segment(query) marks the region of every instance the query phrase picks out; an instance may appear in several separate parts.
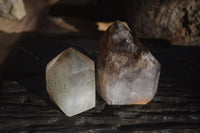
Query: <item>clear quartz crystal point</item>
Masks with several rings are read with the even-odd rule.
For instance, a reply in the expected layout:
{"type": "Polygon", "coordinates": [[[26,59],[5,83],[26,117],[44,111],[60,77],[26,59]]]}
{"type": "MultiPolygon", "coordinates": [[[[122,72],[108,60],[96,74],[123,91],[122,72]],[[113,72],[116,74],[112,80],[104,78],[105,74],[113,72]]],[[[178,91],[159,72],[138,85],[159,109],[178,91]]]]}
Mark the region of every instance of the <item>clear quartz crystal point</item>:
{"type": "Polygon", "coordinates": [[[140,42],[121,22],[117,21],[111,25],[104,34],[100,41],[99,47],[97,68],[98,74],[98,91],[102,97],[108,104],[113,105],[120,105],[141,104],[145,104],[149,102],[154,96],[157,91],[158,84],[161,66],[159,62],[156,59],[140,42]]]}
{"type": "Polygon", "coordinates": [[[83,54],[74,48],[68,48],[68,49],[64,51],[57,56],[47,64],[46,71],[46,77],[47,93],[48,91],[50,97],[67,116],[72,116],[93,108],[95,105],[95,77],[94,62],[83,54]]]}

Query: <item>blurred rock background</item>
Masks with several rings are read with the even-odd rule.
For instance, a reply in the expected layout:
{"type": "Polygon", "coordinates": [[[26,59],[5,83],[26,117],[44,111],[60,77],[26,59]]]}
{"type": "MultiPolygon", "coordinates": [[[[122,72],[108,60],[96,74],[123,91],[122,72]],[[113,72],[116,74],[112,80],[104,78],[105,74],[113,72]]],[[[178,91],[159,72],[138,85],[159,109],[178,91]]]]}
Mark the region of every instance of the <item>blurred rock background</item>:
{"type": "Polygon", "coordinates": [[[133,1],[129,1],[125,4],[127,4],[126,13],[127,17],[127,21],[132,30],[135,32],[138,37],[144,38],[155,39],[153,38],[160,39],[165,39],[169,41],[173,44],[179,45],[196,46],[200,46],[200,1],[198,0],[147,0],[135,0],[133,1]]]}
{"type": "MultiPolygon", "coordinates": [[[[113,21],[120,20],[130,28],[136,36],[142,39],[160,39],[168,41],[170,44],[190,46],[200,46],[200,0],[169,0],[165,1],[161,0],[108,0],[110,1],[104,0],[0,0],[0,67],[3,67],[0,70],[4,72],[3,62],[12,55],[13,51],[16,47],[20,37],[34,34],[40,36],[50,38],[95,38],[99,39],[102,34],[113,21]]],[[[1,71],[0,76],[4,74],[1,71]]]]}
{"type": "Polygon", "coordinates": [[[99,38],[102,34],[113,21],[120,20],[130,28],[136,36],[142,39],[160,39],[169,41],[169,44],[191,46],[200,46],[200,0],[169,0],[165,1],[161,0],[108,0],[110,1],[104,0],[0,0],[0,67],[3,67],[3,62],[14,52],[10,52],[15,49],[17,45],[17,41],[21,38],[21,36],[34,34],[40,36],[50,38],[77,38],[75,37],[84,38],[99,38]]]}

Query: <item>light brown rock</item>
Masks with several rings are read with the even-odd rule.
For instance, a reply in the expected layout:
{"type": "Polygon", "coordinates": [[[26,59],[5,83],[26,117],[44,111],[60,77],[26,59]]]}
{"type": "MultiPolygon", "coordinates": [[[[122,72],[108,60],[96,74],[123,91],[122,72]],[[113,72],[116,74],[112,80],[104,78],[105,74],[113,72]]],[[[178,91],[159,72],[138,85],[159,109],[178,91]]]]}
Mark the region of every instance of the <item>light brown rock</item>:
{"type": "Polygon", "coordinates": [[[137,36],[137,37],[149,39],[164,39],[170,41],[170,43],[178,45],[196,46],[200,46],[200,1],[198,0],[134,0],[132,1],[127,1],[126,7],[127,21],[130,27],[134,31],[137,36]]]}
{"type": "MultiPolygon", "coordinates": [[[[4,17],[0,17],[0,81],[1,79],[7,70],[9,62],[9,61],[14,53],[18,46],[15,44],[21,44],[17,42],[23,34],[24,32],[36,30],[41,18],[43,22],[44,20],[44,19],[47,14],[49,5],[48,4],[46,0],[25,0],[24,3],[27,10],[26,9],[27,14],[24,18],[20,20],[10,19],[4,17]]],[[[2,6],[2,3],[0,3],[0,6],[2,6]]]]}
{"type": "Polygon", "coordinates": [[[26,15],[26,11],[23,0],[0,0],[0,16],[1,16],[11,19],[15,19],[20,20],[26,15]]]}

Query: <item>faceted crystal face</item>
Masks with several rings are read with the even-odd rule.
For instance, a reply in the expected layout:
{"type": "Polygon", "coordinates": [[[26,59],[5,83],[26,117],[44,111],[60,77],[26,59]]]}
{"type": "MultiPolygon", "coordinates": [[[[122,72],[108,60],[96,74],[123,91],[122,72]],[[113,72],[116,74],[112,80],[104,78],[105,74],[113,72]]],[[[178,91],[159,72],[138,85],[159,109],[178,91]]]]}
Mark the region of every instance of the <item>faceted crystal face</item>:
{"type": "Polygon", "coordinates": [[[60,108],[67,116],[72,116],[92,108],[95,106],[95,79],[94,62],[90,59],[81,53],[77,50],[73,48],[69,48],[61,53],[51,61],[48,64],[46,68],[46,78],[47,90],[51,98],[60,108]]]}
{"type": "Polygon", "coordinates": [[[160,73],[160,68],[161,66],[154,56],[143,46],[141,44],[137,38],[133,35],[130,32],[123,24],[118,21],[109,27],[100,40],[97,66],[98,68],[98,91],[103,98],[108,104],[113,105],[118,105],[141,104],[145,104],[149,102],[154,96],[157,90],[159,77],[160,73]]]}

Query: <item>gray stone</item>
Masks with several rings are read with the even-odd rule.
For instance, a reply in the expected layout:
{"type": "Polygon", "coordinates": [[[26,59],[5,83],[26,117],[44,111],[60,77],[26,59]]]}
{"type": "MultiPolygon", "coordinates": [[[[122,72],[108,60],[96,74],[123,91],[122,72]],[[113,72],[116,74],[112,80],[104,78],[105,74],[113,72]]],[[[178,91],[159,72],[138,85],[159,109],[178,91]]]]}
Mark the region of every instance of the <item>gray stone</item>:
{"type": "Polygon", "coordinates": [[[97,65],[98,69],[98,91],[103,98],[108,104],[113,105],[119,105],[140,104],[145,104],[149,102],[154,96],[157,91],[158,84],[160,72],[160,63],[156,59],[140,42],[123,24],[117,21],[108,28],[101,39],[99,46],[98,61],[97,65]]]}
{"type": "Polygon", "coordinates": [[[200,46],[200,1],[198,0],[134,0],[130,1],[126,1],[126,13],[127,21],[131,29],[134,30],[137,37],[151,39],[164,39],[170,41],[170,43],[177,45],[198,46],[200,46]]]}
{"type": "Polygon", "coordinates": [[[67,116],[71,116],[75,115],[92,108],[95,106],[95,79],[94,62],[90,59],[77,50],[73,48],[68,48],[68,49],[64,51],[57,56],[51,61],[48,64],[46,68],[46,80],[47,90],[51,98],[58,106],[67,116]]]}
{"type": "Polygon", "coordinates": [[[21,19],[26,15],[26,11],[23,0],[0,0],[0,16],[5,17],[11,19],[16,19],[20,20],[21,19]]]}

